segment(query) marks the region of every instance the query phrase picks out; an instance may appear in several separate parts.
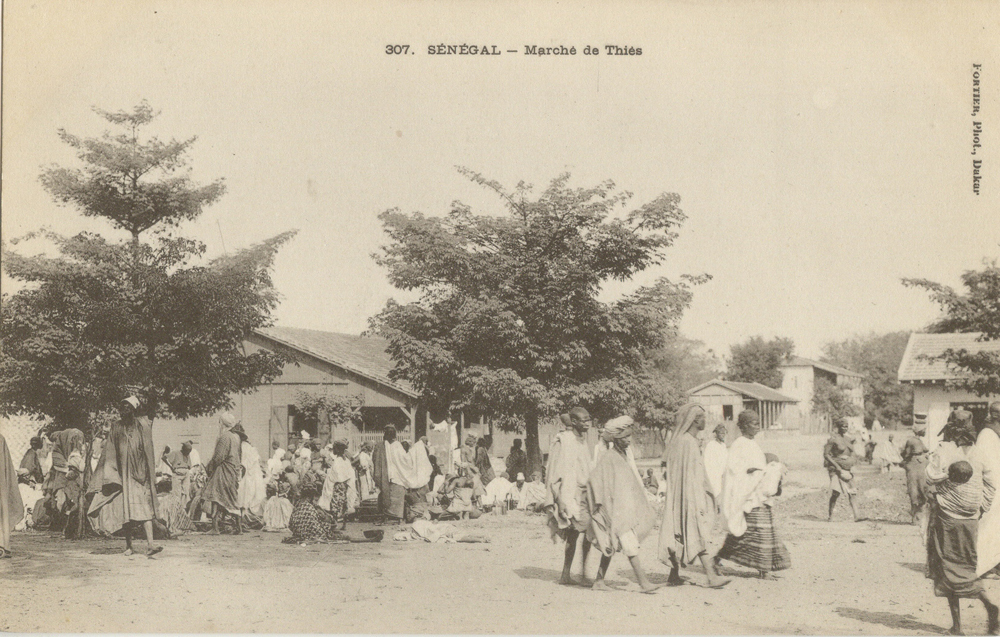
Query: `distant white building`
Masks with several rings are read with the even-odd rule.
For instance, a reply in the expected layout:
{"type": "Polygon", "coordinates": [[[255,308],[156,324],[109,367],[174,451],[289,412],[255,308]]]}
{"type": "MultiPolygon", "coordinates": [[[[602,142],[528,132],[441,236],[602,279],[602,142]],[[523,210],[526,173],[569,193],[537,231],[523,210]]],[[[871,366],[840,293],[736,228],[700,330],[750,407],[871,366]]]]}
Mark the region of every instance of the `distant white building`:
{"type": "MultiPolygon", "coordinates": [[[[778,366],[783,376],[781,393],[798,401],[796,404],[788,406],[785,411],[786,426],[799,428],[803,433],[825,432],[830,430],[829,417],[813,412],[813,398],[817,381],[822,378],[844,389],[862,414],[864,410],[864,391],[862,383],[863,374],[835,365],[802,357],[794,356],[778,366]]],[[[863,424],[863,414],[849,419],[852,425],[859,426],[863,424]]]]}
{"type": "Polygon", "coordinates": [[[1000,399],[1000,395],[979,396],[974,393],[947,387],[948,382],[962,379],[962,372],[949,365],[943,360],[936,358],[949,349],[956,350],[964,349],[973,352],[1000,352],[1000,341],[979,341],[980,333],[952,333],[938,334],[912,333],[898,370],[898,380],[913,386],[913,416],[915,425],[925,425],[927,430],[926,441],[930,449],[937,445],[939,435],[951,411],[961,408],[971,412],[977,425],[985,420],[989,403],[1000,399]]]}

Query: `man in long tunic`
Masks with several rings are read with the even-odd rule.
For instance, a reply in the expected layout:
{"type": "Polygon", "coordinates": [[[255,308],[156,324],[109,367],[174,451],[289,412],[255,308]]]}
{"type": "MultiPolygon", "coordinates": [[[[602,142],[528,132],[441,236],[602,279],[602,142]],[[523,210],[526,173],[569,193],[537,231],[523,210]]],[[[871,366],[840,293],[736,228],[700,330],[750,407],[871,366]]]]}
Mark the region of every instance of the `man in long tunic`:
{"type": "Polygon", "coordinates": [[[119,407],[120,417],[111,427],[89,490],[96,492],[88,511],[96,529],[110,535],[123,529],[126,542],[125,555],[132,555],[132,534],[138,526],[143,527],[147,541],[147,555],[151,556],[161,551],[163,547],[153,547],[153,521],[157,516],[157,500],[155,492],[155,462],[150,419],[137,413],[140,403],[136,397],[132,396],[123,400],[119,407]]]}
{"type": "Polygon", "coordinates": [[[220,432],[213,455],[206,468],[209,477],[202,495],[203,501],[212,503],[213,534],[219,534],[219,523],[223,515],[228,514],[236,519],[236,534],[242,533],[242,522],[238,500],[239,484],[242,470],[241,455],[241,438],[231,430],[238,423],[232,413],[226,412],[220,418],[220,432]]]}
{"type": "MultiPolygon", "coordinates": [[[[557,536],[566,541],[563,570],[559,583],[565,585],[579,584],[572,579],[570,573],[578,540],[589,528],[591,521],[588,504],[588,482],[592,466],[592,456],[585,439],[592,420],[587,410],[579,406],[571,410],[563,420],[569,422],[570,428],[557,434],[549,450],[549,463],[546,470],[546,507],[549,511],[548,523],[554,541],[557,536]]],[[[581,551],[584,574],[590,544],[584,539],[581,551]]]]}
{"type": "Polygon", "coordinates": [[[432,469],[423,439],[419,440],[407,451],[396,438],[396,429],[390,425],[385,428],[382,445],[375,445],[373,457],[373,469],[374,479],[379,489],[378,509],[383,522],[402,520],[406,518],[407,495],[413,504],[427,493],[427,486],[432,469]]]}
{"type": "Polygon", "coordinates": [[[977,543],[977,561],[976,575],[981,577],[997,567],[1000,562],[1000,504],[997,497],[997,489],[1000,485],[1000,401],[990,403],[987,422],[977,435],[976,447],[983,464],[983,497],[982,508],[984,512],[979,523],[977,543]]]}
{"type": "Polygon", "coordinates": [[[672,566],[667,584],[678,585],[684,582],[679,573],[681,564],[688,565],[700,559],[706,574],[709,587],[719,588],[730,582],[717,574],[713,559],[721,545],[716,539],[716,506],[702,456],[698,436],[706,427],[705,410],[701,405],[690,403],[680,407],[675,417],[675,424],[666,445],[663,458],[666,464],[664,509],[659,538],[659,559],[672,566]]]}
{"type": "Polygon", "coordinates": [[[639,560],[640,543],[651,531],[655,523],[655,513],[650,505],[638,470],[627,454],[630,443],[633,420],[627,416],[621,416],[608,422],[602,431],[602,440],[613,445],[600,456],[589,478],[589,508],[593,518],[586,538],[600,550],[602,557],[593,586],[594,590],[609,590],[604,579],[614,553],[620,550],[629,560],[642,592],[651,593],[659,587],[649,582],[639,560]]]}

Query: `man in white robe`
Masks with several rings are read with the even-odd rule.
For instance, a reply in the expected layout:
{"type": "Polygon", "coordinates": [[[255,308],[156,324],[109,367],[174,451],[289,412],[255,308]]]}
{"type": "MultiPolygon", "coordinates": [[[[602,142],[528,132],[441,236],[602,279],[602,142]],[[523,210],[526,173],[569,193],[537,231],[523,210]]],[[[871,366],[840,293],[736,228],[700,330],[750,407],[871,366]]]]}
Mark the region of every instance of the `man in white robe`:
{"type": "Polygon", "coordinates": [[[704,461],[706,473],[712,493],[718,503],[722,493],[722,480],[726,467],[728,451],[725,440],[727,433],[727,429],[725,423],[721,423],[714,428],[714,438],[707,443],[704,452],[704,461]]]}

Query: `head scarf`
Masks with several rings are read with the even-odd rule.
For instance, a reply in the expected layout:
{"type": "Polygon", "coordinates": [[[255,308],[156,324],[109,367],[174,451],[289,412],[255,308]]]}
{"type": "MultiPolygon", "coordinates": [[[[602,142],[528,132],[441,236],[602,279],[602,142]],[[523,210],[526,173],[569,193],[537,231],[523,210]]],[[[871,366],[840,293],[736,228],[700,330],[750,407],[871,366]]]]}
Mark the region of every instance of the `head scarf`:
{"type": "Polygon", "coordinates": [[[631,433],[631,429],[634,421],[631,417],[624,415],[608,421],[604,426],[601,437],[605,442],[610,442],[616,439],[620,439],[628,437],[631,433]]]}
{"type": "Polygon", "coordinates": [[[224,412],[220,417],[220,423],[227,429],[233,428],[237,421],[234,415],[229,412],[224,412]]]}
{"type": "Polygon", "coordinates": [[[972,413],[966,410],[959,409],[952,412],[949,417],[948,421],[942,431],[944,439],[952,441],[961,447],[966,447],[976,443],[976,432],[972,413]]]}
{"type": "Polygon", "coordinates": [[[672,442],[688,431],[695,422],[699,416],[704,417],[705,413],[705,409],[702,405],[695,403],[687,403],[678,410],[675,417],[674,427],[668,442],[672,442]]]}
{"type": "Polygon", "coordinates": [[[231,428],[232,432],[238,435],[242,442],[248,442],[248,436],[245,431],[241,424],[237,424],[231,428]]]}

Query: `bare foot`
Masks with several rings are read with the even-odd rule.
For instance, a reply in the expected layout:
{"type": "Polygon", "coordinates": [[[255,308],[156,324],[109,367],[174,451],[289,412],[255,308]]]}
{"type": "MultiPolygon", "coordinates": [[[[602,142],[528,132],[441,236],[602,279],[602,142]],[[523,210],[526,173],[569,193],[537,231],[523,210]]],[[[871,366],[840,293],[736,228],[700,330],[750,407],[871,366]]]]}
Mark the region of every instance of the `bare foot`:
{"type": "Polygon", "coordinates": [[[124,552],[123,551],[123,555],[128,556],[134,555],[133,554],[133,550],[130,548],[126,548],[124,552]]]}
{"type": "Polygon", "coordinates": [[[614,590],[608,586],[603,580],[595,580],[592,585],[590,589],[597,591],[609,591],[614,590]]]}
{"type": "Polygon", "coordinates": [[[673,573],[671,573],[667,581],[667,586],[679,586],[684,584],[686,580],[678,575],[673,573]]]}
{"type": "Polygon", "coordinates": [[[662,586],[652,584],[648,584],[644,586],[640,586],[641,590],[640,593],[651,594],[658,590],[662,586]]]}
{"type": "Polygon", "coordinates": [[[581,579],[577,584],[583,587],[592,587],[592,586],[594,582],[590,580],[585,577],[581,577],[581,579]]]}
{"type": "Polygon", "coordinates": [[[558,584],[566,586],[575,586],[579,583],[567,575],[565,575],[558,580],[558,584]]]}
{"type": "Polygon", "coordinates": [[[952,635],[964,635],[964,633],[961,628],[962,627],[953,626],[948,630],[947,634],[952,635]]]}
{"type": "Polygon", "coordinates": [[[158,546],[160,547],[151,547],[147,550],[146,555],[147,557],[151,557],[163,551],[163,546],[158,546]]]}

